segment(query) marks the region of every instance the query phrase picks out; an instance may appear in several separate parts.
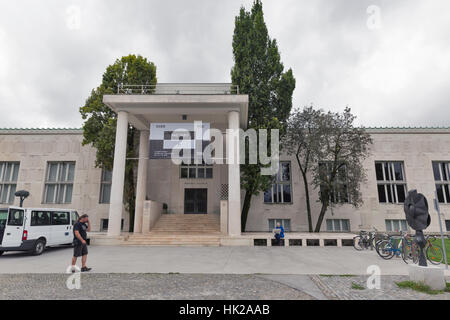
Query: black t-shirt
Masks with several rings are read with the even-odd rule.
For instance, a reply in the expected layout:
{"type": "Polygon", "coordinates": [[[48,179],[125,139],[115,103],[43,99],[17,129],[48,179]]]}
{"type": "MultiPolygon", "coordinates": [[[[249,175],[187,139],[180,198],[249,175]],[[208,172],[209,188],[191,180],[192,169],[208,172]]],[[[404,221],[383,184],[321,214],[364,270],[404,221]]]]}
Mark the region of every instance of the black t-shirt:
{"type": "Polygon", "coordinates": [[[87,240],[87,232],[88,226],[84,223],[78,221],[74,226],[74,239],[78,240],[78,239],[75,235],[75,231],[77,231],[79,232],[81,237],[85,240],[87,240]]]}

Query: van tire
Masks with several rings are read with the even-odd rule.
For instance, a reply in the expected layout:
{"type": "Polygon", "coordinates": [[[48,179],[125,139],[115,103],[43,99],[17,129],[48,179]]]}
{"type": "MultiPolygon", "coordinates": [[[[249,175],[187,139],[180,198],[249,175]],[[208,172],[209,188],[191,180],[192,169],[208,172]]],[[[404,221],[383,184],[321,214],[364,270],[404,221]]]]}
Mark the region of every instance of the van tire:
{"type": "Polygon", "coordinates": [[[45,248],[46,241],[43,239],[38,239],[35,243],[32,250],[31,249],[31,254],[37,256],[37,255],[41,255],[44,252],[45,248]]]}
{"type": "Polygon", "coordinates": [[[0,256],[4,254],[4,251],[0,251],[0,256]]]}

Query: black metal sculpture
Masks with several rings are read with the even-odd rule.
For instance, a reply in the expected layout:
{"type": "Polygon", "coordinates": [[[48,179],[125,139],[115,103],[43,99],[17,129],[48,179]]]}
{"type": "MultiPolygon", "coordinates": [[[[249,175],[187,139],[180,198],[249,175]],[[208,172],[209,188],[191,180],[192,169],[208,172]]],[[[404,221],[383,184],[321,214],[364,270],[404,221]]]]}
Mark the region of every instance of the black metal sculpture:
{"type": "Polygon", "coordinates": [[[15,196],[20,198],[20,207],[24,206],[23,205],[24,200],[31,194],[29,192],[24,190],[20,190],[20,191],[15,192],[15,196]]]}
{"type": "Polygon", "coordinates": [[[417,189],[409,191],[404,203],[404,211],[406,215],[406,219],[409,226],[416,231],[416,241],[420,249],[419,252],[419,266],[427,266],[426,258],[424,253],[424,249],[426,242],[423,232],[431,223],[431,217],[428,211],[428,204],[427,200],[424,195],[417,192],[417,189]]]}

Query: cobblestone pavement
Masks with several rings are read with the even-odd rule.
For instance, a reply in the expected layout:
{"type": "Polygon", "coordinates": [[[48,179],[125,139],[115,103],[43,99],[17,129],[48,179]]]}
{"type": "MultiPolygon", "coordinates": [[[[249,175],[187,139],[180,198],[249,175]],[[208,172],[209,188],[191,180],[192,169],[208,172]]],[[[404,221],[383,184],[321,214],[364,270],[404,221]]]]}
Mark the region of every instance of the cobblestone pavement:
{"type": "Polygon", "coordinates": [[[406,276],[381,276],[381,289],[368,290],[366,283],[369,276],[335,276],[313,275],[311,277],[313,281],[322,291],[326,295],[328,299],[337,300],[450,300],[450,293],[446,293],[433,295],[422,293],[409,289],[405,289],[399,288],[396,284],[396,282],[406,281],[410,278],[406,276]],[[353,289],[351,284],[356,284],[364,288],[363,290],[353,289]]]}
{"type": "Polygon", "coordinates": [[[18,274],[14,275],[2,274],[0,278],[0,299],[68,299],[123,299],[127,300],[136,299],[157,300],[161,299],[170,300],[209,300],[213,299],[224,300],[270,300],[274,299],[289,300],[312,300],[313,297],[301,291],[282,284],[253,275],[171,274],[81,274],[81,290],[69,290],[66,286],[66,280],[69,275],[61,274],[18,274]]]}
{"type": "MultiPolygon", "coordinates": [[[[279,275],[278,281],[269,279],[262,275],[191,274],[81,274],[81,290],[69,290],[66,285],[66,281],[70,275],[64,274],[0,274],[0,300],[21,299],[42,299],[71,300],[79,299],[92,300],[102,299],[149,300],[261,300],[314,300],[311,288],[305,285],[305,281],[297,281],[288,275],[279,275]]],[[[396,282],[408,280],[408,276],[382,276],[380,290],[370,290],[366,288],[367,276],[340,276],[310,275],[308,276],[327,299],[336,300],[450,300],[450,293],[431,295],[397,287],[396,282]],[[364,288],[363,290],[353,289],[351,284],[356,284],[364,288]]]]}

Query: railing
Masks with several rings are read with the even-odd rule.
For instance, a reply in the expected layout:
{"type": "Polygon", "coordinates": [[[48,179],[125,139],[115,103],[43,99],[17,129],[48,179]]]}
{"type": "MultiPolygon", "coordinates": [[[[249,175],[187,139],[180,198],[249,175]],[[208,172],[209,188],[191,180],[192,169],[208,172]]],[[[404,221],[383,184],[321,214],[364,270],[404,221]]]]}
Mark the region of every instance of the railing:
{"type": "Polygon", "coordinates": [[[119,85],[118,87],[117,94],[122,95],[209,95],[224,95],[239,94],[239,86],[228,84],[230,83],[204,84],[175,84],[138,85],[119,85]]]}

